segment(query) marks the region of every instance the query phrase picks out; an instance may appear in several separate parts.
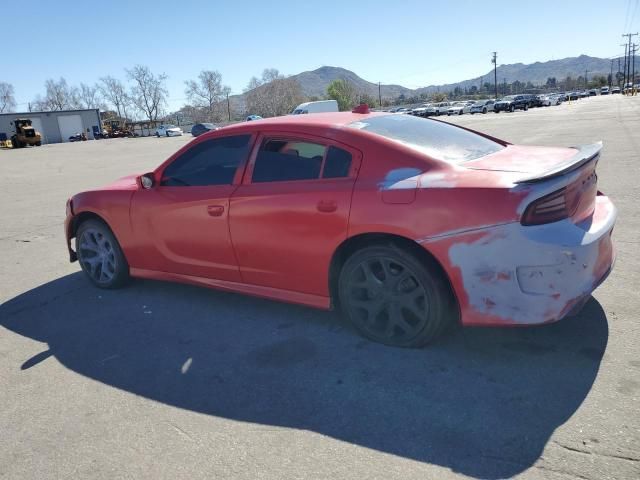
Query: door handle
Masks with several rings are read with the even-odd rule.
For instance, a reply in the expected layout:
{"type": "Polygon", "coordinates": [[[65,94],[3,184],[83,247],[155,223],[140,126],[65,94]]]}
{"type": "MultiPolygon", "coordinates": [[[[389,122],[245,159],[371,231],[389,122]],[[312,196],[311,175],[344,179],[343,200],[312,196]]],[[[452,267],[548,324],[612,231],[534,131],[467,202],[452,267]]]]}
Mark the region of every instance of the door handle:
{"type": "Polygon", "coordinates": [[[222,216],[222,213],[223,215],[225,209],[224,206],[220,205],[210,205],[207,207],[207,211],[210,216],[222,216]]]}
{"type": "Polygon", "coordinates": [[[333,200],[322,200],[318,202],[317,206],[317,210],[321,212],[328,213],[335,212],[337,209],[337,202],[333,200]]]}

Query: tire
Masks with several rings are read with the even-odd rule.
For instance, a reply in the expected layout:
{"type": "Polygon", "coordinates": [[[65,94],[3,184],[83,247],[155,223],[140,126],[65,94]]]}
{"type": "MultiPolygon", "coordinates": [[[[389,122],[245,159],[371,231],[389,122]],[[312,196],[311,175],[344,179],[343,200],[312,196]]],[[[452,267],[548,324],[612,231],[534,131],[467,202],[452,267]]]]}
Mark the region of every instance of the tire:
{"type": "Polygon", "coordinates": [[[500,110],[494,110],[494,113],[499,114],[500,112],[500,110]]]}
{"type": "Polygon", "coordinates": [[[41,142],[39,141],[40,142],[36,142],[35,145],[36,146],[38,147],[41,146],[41,142]]]}
{"type": "Polygon", "coordinates": [[[170,137],[170,135],[168,131],[166,133],[166,137],[170,137]]]}
{"type": "Polygon", "coordinates": [[[122,286],[129,280],[129,266],[117,240],[108,226],[102,221],[91,219],[83,222],[78,228],[76,234],[76,249],[80,266],[91,282],[99,288],[114,289],[122,286]]]}
{"type": "Polygon", "coordinates": [[[485,108],[483,108],[482,113],[485,114],[487,113],[487,109],[485,108]]]}
{"type": "Polygon", "coordinates": [[[434,340],[454,318],[452,297],[437,265],[432,261],[426,262],[391,242],[385,245],[374,245],[361,249],[348,258],[341,270],[338,282],[339,304],[343,314],[361,335],[373,341],[396,347],[419,348],[434,340]]]}
{"type": "Polygon", "coordinates": [[[509,108],[509,112],[513,113],[515,110],[515,108],[512,104],[509,108]]]}
{"type": "Polygon", "coordinates": [[[157,138],[160,138],[160,135],[157,131],[156,134],[155,134],[157,138]]]}
{"type": "Polygon", "coordinates": [[[463,110],[460,110],[459,113],[459,115],[462,115],[463,114],[463,110]]]}
{"type": "Polygon", "coordinates": [[[527,111],[528,109],[528,105],[525,104],[524,107],[524,111],[527,111]]]}

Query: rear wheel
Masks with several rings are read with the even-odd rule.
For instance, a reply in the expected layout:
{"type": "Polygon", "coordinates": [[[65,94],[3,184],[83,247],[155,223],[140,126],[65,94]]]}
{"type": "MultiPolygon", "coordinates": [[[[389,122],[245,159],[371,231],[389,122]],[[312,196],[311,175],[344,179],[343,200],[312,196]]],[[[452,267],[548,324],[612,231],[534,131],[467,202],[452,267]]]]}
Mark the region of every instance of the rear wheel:
{"type": "Polygon", "coordinates": [[[483,108],[482,113],[485,114],[487,113],[487,109],[485,108],[483,108]]]}
{"type": "Polygon", "coordinates": [[[417,348],[423,346],[436,338],[451,321],[451,298],[439,271],[435,264],[421,260],[397,246],[391,244],[366,247],[352,255],[345,263],[340,273],[338,289],[340,303],[343,313],[362,335],[374,341],[393,346],[417,348]]]}
{"type": "Polygon", "coordinates": [[[509,112],[513,113],[515,110],[515,108],[512,104],[509,109],[509,112]]]}
{"type": "Polygon", "coordinates": [[[41,147],[41,141],[39,141],[34,144],[39,147],[40,145],[41,147]]]}
{"type": "Polygon", "coordinates": [[[524,107],[524,111],[527,111],[528,109],[528,105],[525,104],[524,107]]]}
{"type": "Polygon", "coordinates": [[[76,248],[79,262],[82,269],[92,282],[100,288],[111,289],[121,287],[129,278],[129,266],[117,240],[107,225],[100,221],[92,219],[84,222],[79,226],[76,235],[76,248]]]}

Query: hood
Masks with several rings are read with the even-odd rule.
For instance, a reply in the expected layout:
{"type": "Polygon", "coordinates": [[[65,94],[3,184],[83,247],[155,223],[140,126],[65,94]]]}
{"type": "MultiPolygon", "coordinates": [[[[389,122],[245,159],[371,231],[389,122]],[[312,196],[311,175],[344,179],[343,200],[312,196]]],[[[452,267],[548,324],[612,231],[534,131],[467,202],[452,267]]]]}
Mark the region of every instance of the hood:
{"type": "Polygon", "coordinates": [[[507,147],[494,153],[478,159],[469,161],[462,164],[465,168],[476,170],[482,170],[525,173],[535,175],[550,171],[564,164],[578,152],[575,148],[508,145],[507,147]]]}
{"type": "Polygon", "coordinates": [[[99,189],[100,190],[134,190],[138,189],[137,178],[140,174],[134,174],[132,175],[126,176],[119,179],[99,189]]]}

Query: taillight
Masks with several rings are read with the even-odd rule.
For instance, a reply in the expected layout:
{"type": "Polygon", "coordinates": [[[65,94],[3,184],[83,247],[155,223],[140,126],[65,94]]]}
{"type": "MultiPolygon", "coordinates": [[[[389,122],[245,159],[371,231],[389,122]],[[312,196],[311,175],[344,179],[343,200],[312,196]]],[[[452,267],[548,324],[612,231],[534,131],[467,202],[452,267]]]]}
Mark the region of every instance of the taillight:
{"type": "Polygon", "coordinates": [[[550,223],[566,219],[575,213],[579,203],[580,198],[576,188],[565,187],[536,200],[529,205],[525,211],[521,221],[521,225],[537,225],[550,223]]]}

